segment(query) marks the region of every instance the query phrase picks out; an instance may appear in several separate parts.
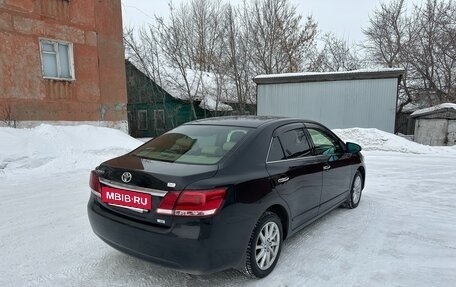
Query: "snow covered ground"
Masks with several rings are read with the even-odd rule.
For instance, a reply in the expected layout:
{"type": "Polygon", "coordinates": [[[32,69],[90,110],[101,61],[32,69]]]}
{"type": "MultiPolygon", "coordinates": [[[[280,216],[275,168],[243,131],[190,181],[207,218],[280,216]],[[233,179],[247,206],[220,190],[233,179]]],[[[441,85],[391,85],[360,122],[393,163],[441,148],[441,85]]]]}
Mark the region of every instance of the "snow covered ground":
{"type": "Polygon", "coordinates": [[[363,129],[335,130],[343,139],[360,143],[364,147],[368,178],[360,206],[355,210],[337,209],[285,242],[279,263],[272,274],[261,280],[251,280],[235,271],[227,271],[205,276],[192,276],[157,266],[123,254],[109,247],[93,234],[86,215],[86,204],[89,194],[88,182],[89,170],[102,161],[127,151],[142,143],[115,130],[85,126],[73,127],[43,126],[29,130],[0,128],[0,286],[262,286],[455,286],[456,275],[456,147],[426,147],[377,130],[363,129]]]}

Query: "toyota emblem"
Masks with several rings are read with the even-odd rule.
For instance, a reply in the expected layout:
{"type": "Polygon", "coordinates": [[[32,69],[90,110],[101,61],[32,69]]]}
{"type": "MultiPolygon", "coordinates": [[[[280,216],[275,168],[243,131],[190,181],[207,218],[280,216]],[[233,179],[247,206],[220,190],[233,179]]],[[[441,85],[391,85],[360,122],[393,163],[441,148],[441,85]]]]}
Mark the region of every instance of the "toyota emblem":
{"type": "Polygon", "coordinates": [[[121,178],[123,182],[128,183],[130,182],[132,178],[132,174],[129,172],[124,172],[121,177],[121,178]]]}

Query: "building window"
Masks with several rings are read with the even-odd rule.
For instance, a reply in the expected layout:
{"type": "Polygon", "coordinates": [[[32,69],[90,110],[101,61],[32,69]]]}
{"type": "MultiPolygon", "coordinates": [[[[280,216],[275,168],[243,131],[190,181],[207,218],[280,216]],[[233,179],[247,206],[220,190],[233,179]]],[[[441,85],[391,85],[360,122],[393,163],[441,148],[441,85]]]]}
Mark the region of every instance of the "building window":
{"type": "Polygon", "coordinates": [[[137,116],[138,122],[138,130],[146,130],[148,129],[147,116],[147,110],[138,110],[137,112],[138,118],[137,116]]]}
{"type": "Polygon", "coordinates": [[[42,68],[42,73],[44,78],[63,80],[74,80],[73,57],[73,47],[72,43],[45,39],[40,39],[40,45],[42,68]]]}
{"type": "Polygon", "coordinates": [[[164,110],[154,110],[154,118],[155,130],[164,130],[165,128],[165,123],[164,110]]]}

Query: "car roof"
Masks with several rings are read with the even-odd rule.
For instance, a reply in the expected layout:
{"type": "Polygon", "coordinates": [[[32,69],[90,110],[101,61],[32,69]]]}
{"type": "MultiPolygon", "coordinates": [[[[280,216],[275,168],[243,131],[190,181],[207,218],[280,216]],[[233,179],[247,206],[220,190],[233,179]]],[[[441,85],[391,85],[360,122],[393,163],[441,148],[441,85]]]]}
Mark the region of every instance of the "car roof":
{"type": "Polygon", "coordinates": [[[246,127],[257,128],[261,126],[267,126],[271,124],[282,123],[286,124],[286,123],[299,121],[300,122],[314,122],[302,119],[285,117],[269,116],[227,116],[225,117],[215,117],[203,119],[198,120],[186,123],[186,125],[218,125],[233,126],[246,127]]]}

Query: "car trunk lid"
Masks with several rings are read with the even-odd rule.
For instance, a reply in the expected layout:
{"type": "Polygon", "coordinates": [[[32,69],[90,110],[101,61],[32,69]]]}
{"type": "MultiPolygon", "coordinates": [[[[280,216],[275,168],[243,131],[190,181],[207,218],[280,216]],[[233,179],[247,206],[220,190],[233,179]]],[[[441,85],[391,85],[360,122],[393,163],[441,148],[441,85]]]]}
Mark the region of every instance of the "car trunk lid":
{"type": "Polygon", "coordinates": [[[127,155],[107,161],[97,168],[97,172],[102,188],[102,195],[99,199],[104,206],[112,211],[129,217],[133,219],[143,221],[163,227],[169,227],[172,223],[172,215],[157,214],[156,211],[166,194],[171,191],[179,191],[184,190],[186,186],[196,181],[212,177],[216,174],[218,169],[216,165],[194,165],[164,162],[147,159],[132,155],[127,155]]]}

